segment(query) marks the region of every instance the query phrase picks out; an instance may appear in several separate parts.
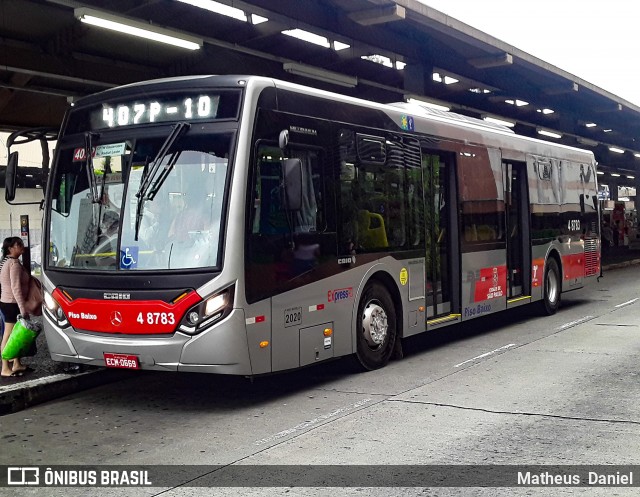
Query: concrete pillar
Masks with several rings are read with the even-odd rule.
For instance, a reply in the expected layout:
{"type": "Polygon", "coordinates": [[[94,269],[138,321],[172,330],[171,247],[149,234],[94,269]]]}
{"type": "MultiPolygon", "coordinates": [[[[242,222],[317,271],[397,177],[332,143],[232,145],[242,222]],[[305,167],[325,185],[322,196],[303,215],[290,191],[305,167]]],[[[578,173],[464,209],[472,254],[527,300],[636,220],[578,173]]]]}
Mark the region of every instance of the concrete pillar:
{"type": "Polygon", "coordinates": [[[404,75],[404,87],[407,93],[418,96],[429,95],[432,82],[433,67],[429,65],[409,63],[403,71],[404,75]]]}
{"type": "Polygon", "coordinates": [[[610,194],[610,200],[617,201],[618,199],[618,184],[619,186],[618,180],[616,177],[612,177],[608,174],[607,180],[609,184],[610,194]]]}

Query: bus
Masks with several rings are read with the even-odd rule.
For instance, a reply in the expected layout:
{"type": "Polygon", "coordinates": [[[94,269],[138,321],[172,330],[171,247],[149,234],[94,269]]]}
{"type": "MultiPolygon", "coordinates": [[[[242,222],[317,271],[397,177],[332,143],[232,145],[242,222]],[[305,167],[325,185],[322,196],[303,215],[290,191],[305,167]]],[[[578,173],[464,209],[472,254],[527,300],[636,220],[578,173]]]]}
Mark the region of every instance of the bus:
{"type": "MultiPolygon", "coordinates": [[[[51,357],[57,361],[118,368],[245,375],[250,376],[293,369],[352,354],[366,371],[384,367],[392,357],[402,357],[402,339],[528,304],[537,304],[543,314],[557,311],[562,294],[594,283],[601,270],[596,164],[592,152],[517,135],[511,129],[477,119],[407,103],[380,104],[265,77],[224,75],[173,78],[126,85],[77,100],[67,113],[59,133],[44,199],[42,277],[45,294],[44,328],[51,357]]],[[[11,156],[8,178],[15,177],[17,157],[11,156]]],[[[7,199],[15,193],[8,183],[7,199]]]]}

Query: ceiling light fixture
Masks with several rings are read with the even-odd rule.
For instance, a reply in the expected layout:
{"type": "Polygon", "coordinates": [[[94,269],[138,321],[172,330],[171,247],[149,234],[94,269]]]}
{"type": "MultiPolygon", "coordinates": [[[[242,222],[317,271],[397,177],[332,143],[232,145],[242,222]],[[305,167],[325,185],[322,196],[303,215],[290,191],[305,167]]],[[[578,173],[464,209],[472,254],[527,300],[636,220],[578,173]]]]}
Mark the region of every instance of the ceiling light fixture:
{"type": "Polygon", "coordinates": [[[142,22],[87,8],[78,8],[74,10],[74,16],[82,22],[99,27],[138,37],[191,50],[197,50],[203,46],[203,40],[192,36],[180,33],[176,31],[155,26],[142,22]]]}
{"type": "Polygon", "coordinates": [[[541,129],[537,129],[537,133],[544,136],[558,139],[562,138],[562,134],[561,134],[547,130],[541,129]]]}
{"type": "Polygon", "coordinates": [[[191,5],[200,8],[245,22],[247,21],[247,17],[244,11],[212,0],[177,0],[177,1],[191,5]]]}
{"type": "Polygon", "coordinates": [[[612,152],[622,154],[625,152],[624,150],[616,147],[609,147],[609,150],[612,152]]]}
{"type": "Polygon", "coordinates": [[[306,42],[321,46],[326,48],[330,48],[330,44],[328,39],[326,37],[312,33],[308,31],[297,28],[295,29],[281,31],[282,34],[299,39],[306,42]]]}
{"type": "Polygon", "coordinates": [[[249,22],[254,25],[257,25],[268,21],[268,18],[255,14],[250,14],[250,15],[241,9],[237,8],[212,0],[177,0],[177,1],[191,5],[200,8],[211,11],[211,12],[245,22],[249,22]]]}

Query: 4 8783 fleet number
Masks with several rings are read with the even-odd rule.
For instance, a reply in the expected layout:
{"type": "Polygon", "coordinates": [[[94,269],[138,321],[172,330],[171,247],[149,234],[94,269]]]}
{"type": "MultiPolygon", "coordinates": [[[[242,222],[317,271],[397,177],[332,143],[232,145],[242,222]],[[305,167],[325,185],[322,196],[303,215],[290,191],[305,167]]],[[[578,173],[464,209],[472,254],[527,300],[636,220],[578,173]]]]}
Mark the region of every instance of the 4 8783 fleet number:
{"type": "Polygon", "coordinates": [[[140,312],[137,317],[136,321],[141,324],[154,325],[161,324],[165,325],[170,324],[175,324],[175,318],[174,313],[156,312],[145,312],[147,313],[140,312]]]}

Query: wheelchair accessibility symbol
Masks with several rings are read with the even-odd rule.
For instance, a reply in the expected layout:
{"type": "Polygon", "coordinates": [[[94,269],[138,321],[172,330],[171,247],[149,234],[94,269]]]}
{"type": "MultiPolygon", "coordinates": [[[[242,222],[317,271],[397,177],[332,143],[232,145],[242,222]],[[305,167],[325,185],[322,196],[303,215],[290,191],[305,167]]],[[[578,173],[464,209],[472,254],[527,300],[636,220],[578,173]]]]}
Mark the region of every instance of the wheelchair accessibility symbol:
{"type": "Polygon", "coordinates": [[[123,247],[120,251],[120,269],[133,269],[137,267],[138,253],[138,247],[123,247]]]}

